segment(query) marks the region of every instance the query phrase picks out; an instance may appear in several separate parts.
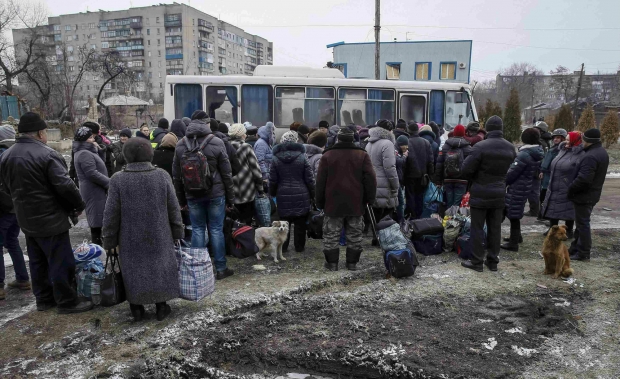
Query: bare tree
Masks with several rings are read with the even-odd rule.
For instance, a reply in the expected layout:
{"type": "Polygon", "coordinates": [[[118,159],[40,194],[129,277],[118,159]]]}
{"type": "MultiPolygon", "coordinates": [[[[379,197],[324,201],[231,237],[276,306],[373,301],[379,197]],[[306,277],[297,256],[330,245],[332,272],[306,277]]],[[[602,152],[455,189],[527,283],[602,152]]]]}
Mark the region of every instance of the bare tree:
{"type": "Polygon", "coordinates": [[[58,73],[59,77],[59,82],[62,86],[62,92],[64,99],[64,106],[57,116],[60,117],[65,110],[68,117],[73,121],[75,116],[75,104],[76,92],[79,85],[82,81],[84,74],[90,70],[97,55],[96,51],[90,48],[85,44],[77,47],[77,55],[73,48],[62,44],[57,52],[61,59],[57,67],[61,67],[58,73]]]}
{"type": "Polygon", "coordinates": [[[57,112],[62,106],[62,92],[59,91],[60,86],[57,79],[58,75],[56,71],[56,66],[46,59],[39,59],[27,68],[25,71],[24,81],[31,86],[24,86],[32,92],[32,96],[25,95],[34,99],[33,104],[38,104],[39,112],[44,116],[49,116],[57,112]]]}
{"type": "Polygon", "coordinates": [[[548,74],[552,75],[552,79],[553,89],[556,94],[556,97],[561,98],[564,104],[569,101],[569,95],[572,93],[576,86],[575,79],[573,72],[566,67],[561,65],[558,65],[555,70],[551,70],[548,74]]]}
{"type": "Polygon", "coordinates": [[[538,87],[540,93],[541,86],[544,86],[543,79],[543,72],[533,64],[528,62],[515,62],[507,68],[499,70],[502,77],[502,86],[498,88],[498,97],[500,102],[504,102],[508,99],[511,89],[516,89],[519,95],[519,100],[521,109],[525,108],[535,103],[537,99],[542,97],[536,95],[538,87]]]}
{"type": "Polygon", "coordinates": [[[109,108],[104,105],[101,97],[104,89],[108,83],[112,83],[115,79],[127,74],[128,71],[118,52],[116,51],[110,51],[95,58],[91,65],[91,71],[103,75],[104,80],[97,94],[97,102],[102,109],[105,110],[104,124],[110,125],[111,119],[109,108]]]}

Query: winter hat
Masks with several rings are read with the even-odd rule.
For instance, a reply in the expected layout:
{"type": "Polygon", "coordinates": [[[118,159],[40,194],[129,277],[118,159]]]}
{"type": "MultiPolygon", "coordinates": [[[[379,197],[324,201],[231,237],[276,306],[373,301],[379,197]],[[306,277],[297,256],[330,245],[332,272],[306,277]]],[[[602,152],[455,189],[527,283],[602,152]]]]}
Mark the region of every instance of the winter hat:
{"type": "Polygon", "coordinates": [[[330,125],[328,121],[323,120],[319,122],[319,128],[324,128],[328,129],[330,125]]]}
{"type": "Polygon", "coordinates": [[[216,119],[212,118],[209,120],[210,128],[212,131],[213,132],[219,131],[219,123],[216,119]]]}
{"type": "Polygon", "coordinates": [[[410,134],[417,133],[418,133],[419,129],[419,127],[417,123],[413,122],[408,125],[407,130],[410,134]]]}
{"type": "Polygon", "coordinates": [[[560,136],[564,138],[565,139],[567,138],[567,134],[568,135],[566,130],[561,128],[557,128],[559,129],[555,129],[552,134],[552,137],[560,136]]]}
{"type": "Polygon", "coordinates": [[[209,118],[206,112],[202,110],[197,110],[193,112],[191,116],[191,120],[198,120],[209,119],[209,118]]]}
{"type": "Polygon", "coordinates": [[[580,145],[582,141],[582,137],[581,132],[577,131],[572,131],[568,133],[568,145],[571,146],[576,146],[580,145]]]}
{"type": "MultiPolygon", "coordinates": [[[[489,132],[499,130],[499,131],[503,131],[503,123],[502,119],[498,116],[494,115],[487,120],[485,125],[485,129],[489,132]]],[[[469,130],[469,126],[468,124],[468,128],[469,130]]]]}
{"type": "Polygon", "coordinates": [[[228,134],[229,132],[229,128],[227,124],[225,123],[219,123],[218,131],[219,131],[224,134],[228,134]]]}
{"type": "Polygon", "coordinates": [[[468,124],[466,129],[467,131],[478,132],[480,128],[480,124],[477,122],[473,121],[468,124]]]}
{"type": "Polygon", "coordinates": [[[395,128],[394,127],[393,123],[390,121],[385,119],[381,119],[376,122],[376,125],[380,127],[389,131],[390,131],[395,128]]]}
{"type": "Polygon", "coordinates": [[[246,127],[246,134],[249,135],[257,135],[258,129],[256,126],[253,126],[251,125],[246,127]]]}
{"type": "Polygon", "coordinates": [[[187,126],[190,124],[191,120],[189,117],[184,117],[181,119],[183,123],[184,123],[186,127],[187,126]]]}
{"type": "Polygon", "coordinates": [[[301,134],[306,135],[310,133],[310,129],[307,125],[303,124],[297,128],[297,132],[301,134]]]}
{"type": "Polygon", "coordinates": [[[321,148],[325,147],[327,143],[327,137],[326,133],[318,131],[314,133],[309,137],[308,144],[311,144],[321,148]]]}
{"type": "Polygon", "coordinates": [[[32,112],[28,112],[20,117],[18,127],[18,133],[34,132],[46,129],[47,127],[45,121],[36,113],[32,112]]]}
{"type": "Polygon", "coordinates": [[[419,129],[419,132],[422,132],[427,131],[432,132],[432,128],[428,125],[424,125],[423,127],[419,129]]]}
{"type": "Polygon", "coordinates": [[[535,128],[539,129],[540,130],[544,133],[544,132],[548,132],[548,125],[543,121],[541,121],[536,123],[535,128]]]}
{"type": "Polygon", "coordinates": [[[92,132],[92,134],[99,134],[100,130],[100,126],[98,123],[90,121],[88,121],[84,123],[81,125],[90,128],[92,132]]]}
{"type": "Polygon", "coordinates": [[[524,144],[531,145],[535,145],[539,144],[540,140],[540,133],[538,129],[536,128],[530,128],[526,129],[522,132],[521,139],[524,144]]]}
{"type": "Polygon", "coordinates": [[[396,125],[395,129],[407,130],[407,125],[406,121],[402,119],[398,119],[396,125]]]}
{"type": "Polygon", "coordinates": [[[397,145],[400,146],[408,145],[408,138],[404,135],[402,135],[398,137],[396,141],[397,145]]]}
{"type": "Polygon", "coordinates": [[[299,126],[303,125],[302,124],[298,122],[293,122],[290,126],[290,130],[294,131],[298,131],[299,126]]]}
{"type": "Polygon", "coordinates": [[[162,129],[168,129],[169,127],[169,121],[165,118],[160,118],[158,122],[158,127],[162,129]]]}
{"type": "Polygon", "coordinates": [[[160,145],[160,147],[166,147],[175,148],[178,141],[178,138],[174,133],[170,132],[172,133],[167,133],[162,139],[160,145]]]}
{"type": "Polygon", "coordinates": [[[298,141],[298,133],[294,131],[290,130],[285,133],[284,134],[281,138],[281,143],[289,143],[287,142],[293,143],[297,143],[298,141]]]}
{"type": "Polygon", "coordinates": [[[466,131],[464,126],[460,124],[459,124],[454,128],[453,132],[453,136],[456,137],[464,137],[465,135],[465,131],[466,131]]]}
{"type": "Polygon", "coordinates": [[[247,121],[243,123],[244,126],[247,130],[250,126],[251,127],[254,125],[251,122],[247,121]]]}
{"type": "Polygon", "coordinates": [[[89,128],[85,126],[82,126],[76,130],[74,137],[74,141],[82,142],[86,141],[93,135],[93,131],[89,128]]]}
{"type": "Polygon", "coordinates": [[[129,138],[131,138],[131,134],[132,134],[130,129],[128,128],[123,128],[119,133],[119,137],[121,136],[125,136],[129,138]]]}
{"type": "Polygon", "coordinates": [[[1,125],[0,128],[0,141],[5,140],[15,139],[15,135],[16,133],[14,128],[10,125],[1,125]]]}
{"type": "Polygon", "coordinates": [[[149,140],[142,138],[132,138],[127,141],[123,146],[123,154],[127,163],[152,162],[154,151],[149,140]]]}
{"type": "Polygon", "coordinates": [[[597,128],[593,128],[588,130],[583,134],[583,141],[587,143],[597,143],[601,141],[601,135],[600,130],[596,129],[597,128]]]}
{"type": "Polygon", "coordinates": [[[175,119],[174,119],[171,124],[170,131],[175,134],[178,138],[182,138],[185,136],[187,127],[183,120],[175,119]]]}
{"type": "Polygon", "coordinates": [[[247,133],[246,130],[245,126],[242,124],[238,124],[238,123],[232,125],[229,131],[229,135],[232,137],[236,137],[241,138],[245,137],[247,133]]]}
{"type": "Polygon", "coordinates": [[[338,142],[345,142],[352,143],[354,140],[354,134],[352,130],[347,127],[340,127],[337,136],[338,142]]]}

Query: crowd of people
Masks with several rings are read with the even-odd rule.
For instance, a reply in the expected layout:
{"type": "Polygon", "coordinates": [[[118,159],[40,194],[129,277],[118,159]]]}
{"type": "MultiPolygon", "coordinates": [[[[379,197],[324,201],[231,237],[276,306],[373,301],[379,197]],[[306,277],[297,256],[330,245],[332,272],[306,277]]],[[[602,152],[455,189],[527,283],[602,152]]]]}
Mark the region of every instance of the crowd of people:
{"type": "MultiPolygon", "coordinates": [[[[324,210],[323,245],[326,270],[339,269],[340,246],[346,246],[346,269],[355,271],[363,249],[362,239],[368,232],[367,204],[378,221],[389,215],[399,222],[423,217],[425,193],[431,181],[444,192],[446,207],[460,204],[465,193],[470,192],[471,230],[474,257],[461,265],[477,271],[497,270],[500,248],[516,251],[522,241],[521,224],[529,200],[530,214],[553,226],[564,220],[571,238],[571,259],[589,260],[591,247],[590,216],[593,206],[599,201],[609,161],[596,128],[582,134],[558,129],[550,133],[544,121],[523,131],[519,148],[503,138],[503,122],[499,116],[491,116],[482,128],[477,122],[456,126],[445,139],[441,124],[383,120],[368,126],[331,126],[323,120],[315,129],[296,122],[276,142],[276,128],[271,121],[258,128],[249,123],[228,125],[209,117],[205,111],[197,110],[188,118],[172,120],[160,119],[152,132],[145,124],[133,135],[129,129],[120,130],[118,142],[111,143],[96,122],[84,122],[75,133],[69,169],[62,156],[47,146],[46,123],[35,113],[27,113],[20,118],[17,139],[12,127],[0,127],[0,235],[13,260],[17,279],[8,286],[29,290],[31,285],[17,238],[20,228],[26,236],[32,287],[39,311],[58,306],[58,313],[76,313],[92,309],[92,302],[79,300],[74,286],[75,266],[68,230],[80,214],[85,211],[93,242],[107,249],[117,248],[130,310],[137,321],[144,316],[144,304],[156,304],[157,319],[164,319],[171,311],[166,302],[179,296],[175,241],[190,237],[192,247],[209,247],[218,281],[235,274],[227,265],[225,220],[228,213],[247,225],[257,225],[254,200],[267,194],[277,200],[277,216],[292,226],[282,250],[287,252],[292,228],[294,251],[305,252],[307,219],[313,209],[324,210]],[[193,187],[187,179],[185,166],[189,156],[198,150],[209,166],[208,190],[193,187]],[[506,217],[510,222],[510,236],[501,242],[501,224],[506,217]],[[183,231],[191,224],[191,237],[183,231]]],[[[4,270],[0,282],[4,288],[4,270]]]]}

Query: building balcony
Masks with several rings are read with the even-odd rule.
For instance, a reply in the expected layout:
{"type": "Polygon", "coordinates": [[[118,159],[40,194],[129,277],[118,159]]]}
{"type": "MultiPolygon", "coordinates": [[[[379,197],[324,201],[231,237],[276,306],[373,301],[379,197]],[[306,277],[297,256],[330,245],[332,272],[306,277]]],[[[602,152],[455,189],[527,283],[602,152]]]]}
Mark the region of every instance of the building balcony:
{"type": "Polygon", "coordinates": [[[213,63],[205,62],[200,62],[202,63],[198,63],[198,68],[202,70],[204,70],[213,71],[214,67],[213,63]]]}
{"type": "Polygon", "coordinates": [[[178,30],[180,31],[173,31],[167,32],[166,31],[165,36],[181,36],[182,34],[182,30],[178,30]]]}
{"type": "Polygon", "coordinates": [[[180,26],[182,25],[182,21],[180,20],[164,20],[164,26],[167,27],[180,26]]]}
{"type": "Polygon", "coordinates": [[[212,53],[214,52],[214,49],[213,48],[209,48],[204,46],[198,46],[199,51],[202,51],[212,53]]]}
{"type": "Polygon", "coordinates": [[[180,54],[166,54],[166,60],[181,59],[183,59],[183,55],[182,53],[180,54]]]}
{"type": "Polygon", "coordinates": [[[130,24],[130,28],[135,29],[142,29],[143,25],[142,27],[142,22],[131,22],[130,24]]]}
{"type": "Polygon", "coordinates": [[[183,45],[182,40],[181,42],[167,43],[165,45],[166,48],[172,48],[183,47],[183,45]]]}
{"type": "Polygon", "coordinates": [[[212,33],[214,31],[214,27],[211,25],[198,25],[198,30],[204,32],[208,33],[212,33]]]}

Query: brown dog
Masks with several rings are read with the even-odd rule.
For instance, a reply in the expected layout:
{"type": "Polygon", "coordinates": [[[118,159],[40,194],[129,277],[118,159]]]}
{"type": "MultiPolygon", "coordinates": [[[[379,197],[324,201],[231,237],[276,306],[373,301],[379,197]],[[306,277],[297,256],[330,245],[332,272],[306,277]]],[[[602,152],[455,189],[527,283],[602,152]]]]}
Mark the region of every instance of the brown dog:
{"type": "Polygon", "coordinates": [[[566,245],[562,242],[567,240],[566,227],[554,225],[549,231],[547,236],[543,244],[542,254],[545,262],[545,269],[543,274],[552,274],[552,278],[565,277],[571,276],[573,274],[573,270],[570,266],[570,261],[568,249],[566,245]]]}

